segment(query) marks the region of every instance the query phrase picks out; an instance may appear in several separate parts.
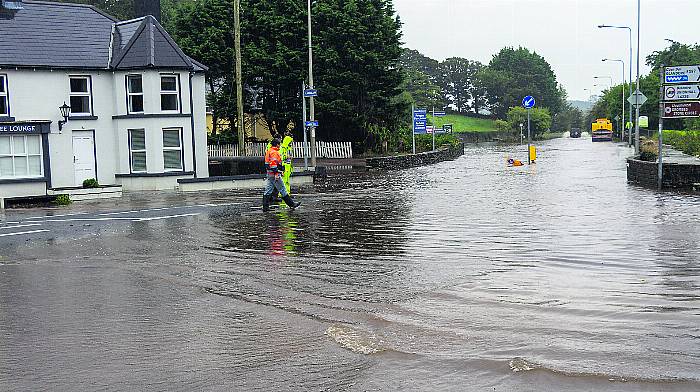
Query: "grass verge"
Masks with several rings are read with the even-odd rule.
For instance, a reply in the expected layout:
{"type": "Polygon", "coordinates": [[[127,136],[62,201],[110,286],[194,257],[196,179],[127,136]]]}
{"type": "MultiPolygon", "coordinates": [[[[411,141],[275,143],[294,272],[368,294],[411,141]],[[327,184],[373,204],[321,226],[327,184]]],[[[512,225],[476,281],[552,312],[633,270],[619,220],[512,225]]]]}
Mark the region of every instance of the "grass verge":
{"type": "MultiPolygon", "coordinates": [[[[496,131],[497,129],[494,120],[481,118],[469,117],[464,115],[454,114],[449,114],[443,117],[436,117],[434,120],[434,124],[439,127],[441,127],[445,124],[453,124],[453,132],[459,133],[462,132],[483,132],[496,131]]],[[[429,112],[428,117],[429,123],[433,120],[431,115],[429,112]]]]}

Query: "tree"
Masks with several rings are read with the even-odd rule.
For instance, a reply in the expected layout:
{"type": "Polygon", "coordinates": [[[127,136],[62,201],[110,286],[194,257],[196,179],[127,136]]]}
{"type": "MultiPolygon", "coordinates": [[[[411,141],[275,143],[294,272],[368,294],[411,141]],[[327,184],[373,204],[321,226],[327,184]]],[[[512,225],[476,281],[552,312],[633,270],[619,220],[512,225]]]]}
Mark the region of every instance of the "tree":
{"type": "Polygon", "coordinates": [[[515,105],[519,105],[523,97],[529,95],[536,97],[538,103],[538,107],[547,108],[553,113],[558,113],[563,106],[565,93],[558,83],[551,67],[543,57],[522,47],[516,49],[508,47],[503,49],[493,57],[487,68],[482,71],[479,76],[480,83],[483,83],[492,113],[498,118],[505,118],[509,108],[515,105]]]}
{"type": "Polygon", "coordinates": [[[407,92],[413,105],[419,108],[424,108],[428,109],[436,107],[442,109],[445,107],[445,101],[439,86],[431,83],[427,75],[422,72],[414,70],[409,70],[404,72],[405,77],[401,86],[403,90],[407,92]]]}
{"type": "MultiPolygon", "coordinates": [[[[547,131],[550,129],[552,121],[551,115],[548,109],[544,108],[532,108],[530,114],[530,127],[533,138],[534,137],[547,131]]],[[[520,106],[516,106],[510,108],[507,114],[507,120],[512,130],[520,130],[520,124],[523,124],[524,133],[526,134],[527,126],[527,117],[528,119],[527,109],[520,106]]]]}
{"type": "Polygon", "coordinates": [[[430,109],[434,107],[441,109],[447,108],[448,103],[443,94],[443,78],[441,73],[440,64],[438,61],[423,55],[417,51],[403,48],[399,60],[399,64],[403,77],[402,89],[408,93],[414,105],[418,107],[430,109]]]}
{"type": "MultiPolygon", "coordinates": [[[[402,99],[400,87],[402,77],[398,65],[400,53],[400,21],[396,16],[390,0],[327,0],[314,3],[314,64],[315,82],[320,94],[317,100],[317,118],[321,124],[317,131],[319,139],[364,141],[371,135],[383,134],[387,128],[397,132],[399,126],[406,122],[406,100],[402,99]]],[[[301,135],[301,83],[306,79],[308,66],[306,31],[306,9],[295,1],[242,0],[241,5],[243,71],[242,76],[246,89],[259,91],[260,112],[272,130],[282,130],[291,122],[297,124],[296,131],[301,135]]],[[[202,0],[195,2],[185,1],[175,12],[174,35],[184,51],[211,68],[209,78],[214,79],[210,103],[224,115],[234,120],[235,104],[232,93],[233,69],[231,60],[232,36],[231,0],[202,0]]],[[[252,109],[253,103],[248,99],[244,104],[248,113],[252,109]]]]}
{"type": "Polygon", "coordinates": [[[317,55],[318,85],[323,87],[318,106],[320,112],[319,119],[323,125],[319,130],[319,135],[328,140],[342,140],[365,141],[372,145],[378,131],[391,128],[396,132],[405,115],[405,107],[398,106],[404,101],[395,99],[401,94],[402,75],[399,69],[401,23],[396,14],[391,0],[328,0],[316,3],[315,10],[317,55]]]}
{"type": "Polygon", "coordinates": [[[208,102],[213,112],[214,128],[211,134],[216,135],[218,131],[217,127],[219,118],[230,120],[235,119],[236,107],[232,92],[233,62],[234,56],[233,47],[232,20],[233,22],[232,5],[231,0],[205,0],[196,3],[192,2],[181,3],[175,10],[170,23],[170,33],[186,53],[209,67],[207,76],[208,92],[208,102]]]}
{"type": "Polygon", "coordinates": [[[459,113],[466,112],[469,108],[469,102],[472,98],[471,94],[472,86],[472,79],[474,75],[470,73],[470,61],[459,57],[452,57],[440,63],[440,68],[442,76],[442,92],[445,97],[455,109],[459,113]]]}
{"type": "Polygon", "coordinates": [[[660,51],[655,51],[646,58],[646,65],[652,67],[652,72],[657,74],[661,66],[687,65],[700,64],[700,44],[691,45],[683,44],[679,42],[673,41],[668,48],[660,51]]]}
{"type": "Polygon", "coordinates": [[[134,0],[57,0],[55,1],[66,3],[75,3],[92,5],[119,20],[126,20],[134,18],[134,0]]]}
{"type": "Polygon", "coordinates": [[[567,103],[566,103],[563,109],[552,117],[551,130],[558,132],[567,132],[571,131],[571,128],[581,128],[583,120],[583,113],[577,108],[573,107],[567,103]]]}

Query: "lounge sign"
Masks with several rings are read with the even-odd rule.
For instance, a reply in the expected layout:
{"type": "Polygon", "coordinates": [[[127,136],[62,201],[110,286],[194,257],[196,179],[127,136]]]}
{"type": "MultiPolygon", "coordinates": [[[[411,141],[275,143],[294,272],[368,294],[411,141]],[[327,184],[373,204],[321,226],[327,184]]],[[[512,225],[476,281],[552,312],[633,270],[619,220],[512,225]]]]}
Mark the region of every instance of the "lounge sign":
{"type": "Polygon", "coordinates": [[[0,123],[0,133],[20,133],[24,134],[33,133],[48,133],[48,127],[49,123],[39,122],[13,122],[9,123],[0,123]]]}
{"type": "Polygon", "coordinates": [[[38,133],[36,125],[21,124],[23,125],[0,125],[0,132],[5,133],[38,133]]]}

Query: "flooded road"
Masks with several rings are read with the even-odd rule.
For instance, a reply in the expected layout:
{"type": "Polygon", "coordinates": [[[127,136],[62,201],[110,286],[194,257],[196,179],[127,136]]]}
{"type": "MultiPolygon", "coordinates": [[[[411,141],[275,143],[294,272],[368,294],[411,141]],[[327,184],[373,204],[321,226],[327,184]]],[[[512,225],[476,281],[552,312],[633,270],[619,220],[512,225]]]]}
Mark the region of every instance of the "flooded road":
{"type": "Polygon", "coordinates": [[[0,233],[31,233],[0,237],[0,391],[148,390],[153,391],[311,390],[346,391],[700,391],[700,196],[656,192],[626,184],[624,147],[582,139],[558,139],[542,144],[537,165],[511,169],[504,164],[508,157],[522,158],[525,149],[512,146],[469,146],[460,160],[405,171],[338,174],[302,192],[302,208],[261,214],[257,193],[236,192],[194,195],[137,195],[112,203],[79,204],[60,210],[7,211],[0,233]]]}

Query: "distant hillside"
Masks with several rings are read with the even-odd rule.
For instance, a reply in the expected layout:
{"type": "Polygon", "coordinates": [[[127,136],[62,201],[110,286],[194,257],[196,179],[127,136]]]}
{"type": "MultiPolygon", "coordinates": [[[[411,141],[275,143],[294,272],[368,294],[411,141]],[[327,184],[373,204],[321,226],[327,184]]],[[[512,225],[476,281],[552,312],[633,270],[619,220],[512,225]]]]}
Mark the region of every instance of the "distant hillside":
{"type": "Polygon", "coordinates": [[[585,112],[584,113],[588,111],[593,107],[593,103],[589,101],[588,101],[569,100],[568,102],[572,107],[577,108],[583,112],[585,112]]]}

